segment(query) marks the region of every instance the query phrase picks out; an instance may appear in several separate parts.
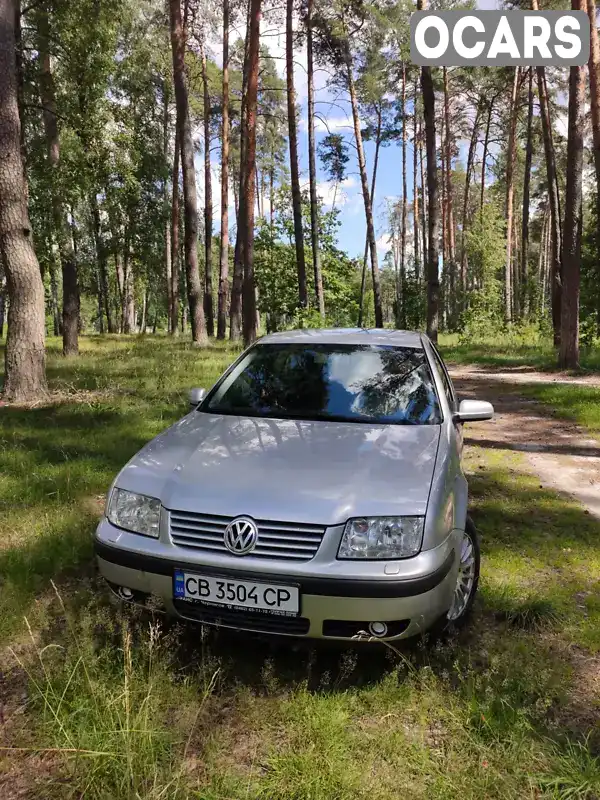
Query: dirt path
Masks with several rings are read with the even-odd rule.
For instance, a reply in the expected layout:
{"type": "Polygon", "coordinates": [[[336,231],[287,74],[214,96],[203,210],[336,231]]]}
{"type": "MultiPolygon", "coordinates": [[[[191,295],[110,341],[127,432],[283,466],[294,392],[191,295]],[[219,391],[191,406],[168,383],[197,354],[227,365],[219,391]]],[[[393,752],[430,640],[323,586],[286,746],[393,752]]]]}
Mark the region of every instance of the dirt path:
{"type": "Polygon", "coordinates": [[[494,420],[466,426],[466,442],[486,447],[524,452],[533,473],[537,474],[543,484],[575,498],[593,515],[600,518],[600,444],[575,423],[552,416],[551,411],[534,400],[523,398],[519,393],[519,384],[546,382],[600,384],[599,376],[580,378],[529,371],[507,373],[473,367],[457,367],[450,370],[457,392],[461,398],[475,398],[488,400],[493,403],[496,413],[494,420]]]}

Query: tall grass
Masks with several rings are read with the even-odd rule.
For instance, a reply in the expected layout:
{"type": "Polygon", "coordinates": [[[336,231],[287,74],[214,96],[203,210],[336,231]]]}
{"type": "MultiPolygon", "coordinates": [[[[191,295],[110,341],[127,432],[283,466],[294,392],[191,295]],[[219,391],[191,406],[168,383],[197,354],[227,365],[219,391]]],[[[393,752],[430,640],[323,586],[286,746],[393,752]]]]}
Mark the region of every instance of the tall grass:
{"type": "Polygon", "coordinates": [[[91,800],[178,799],[188,796],[187,760],[199,717],[214,688],[218,670],[205,677],[178,681],[169,656],[169,639],[164,637],[159,622],[143,623],[127,615],[119,625],[110,614],[93,609],[73,620],[59,597],[67,628],[57,642],[40,647],[30,628],[32,648],[27,660],[13,650],[14,658],[27,675],[30,687],[30,715],[37,721],[34,752],[53,756],[56,765],[54,771],[61,783],[66,779],[76,790],[76,796],[91,800]]]}

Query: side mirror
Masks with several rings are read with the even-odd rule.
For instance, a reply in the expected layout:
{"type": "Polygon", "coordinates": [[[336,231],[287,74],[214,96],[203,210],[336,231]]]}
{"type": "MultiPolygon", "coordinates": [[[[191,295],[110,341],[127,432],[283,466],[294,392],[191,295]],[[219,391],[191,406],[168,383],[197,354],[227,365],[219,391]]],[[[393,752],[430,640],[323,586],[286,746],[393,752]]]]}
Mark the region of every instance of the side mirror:
{"type": "Polygon", "coordinates": [[[486,401],[474,400],[468,400],[461,401],[458,412],[454,416],[454,421],[461,423],[488,420],[493,418],[494,410],[492,404],[486,401]]]}
{"type": "Polygon", "coordinates": [[[206,389],[202,388],[192,388],[189,393],[189,402],[190,406],[195,408],[200,404],[207,394],[206,389]]]}

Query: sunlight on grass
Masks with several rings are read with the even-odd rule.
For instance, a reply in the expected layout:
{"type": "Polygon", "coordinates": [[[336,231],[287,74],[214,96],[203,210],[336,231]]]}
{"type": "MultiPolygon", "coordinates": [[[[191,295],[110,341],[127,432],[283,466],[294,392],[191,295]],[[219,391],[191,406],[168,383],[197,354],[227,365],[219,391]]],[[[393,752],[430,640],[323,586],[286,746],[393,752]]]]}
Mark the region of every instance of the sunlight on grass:
{"type": "MultiPolygon", "coordinates": [[[[440,334],[439,341],[440,350],[447,361],[457,364],[477,364],[503,369],[526,367],[547,371],[558,371],[558,355],[550,339],[540,337],[534,332],[525,332],[521,334],[516,330],[513,334],[499,335],[490,340],[478,342],[463,342],[458,334],[440,334]]],[[[600,371],[600,347],[581,348],[581,370],[600,371]]]]}
{"type": "Polygon", "coordinates": [[[240,349],[220,343],[199,351],[186,341],[173,341],[165,337],[89,337],[80,337],[80,356],[64,360],[59,339],[48,340],[48,373],[51,402],[32,408],[4,407],[0,414],[0,573],[6,576],[0,587],[0,640],[20,626],[37,591],[41,591],[52,576],[68,575],[82,567],[89,573],[92,533],[101,510],[104,495],[116,473],[142,445],[188,411],[187,392],[193,386],[210,387],[240,349]]]}
{"type": "Polygon", "coordinates": [[[589,430],[594,434],[600,434],[600,387],[562,384],[531,384],[522,386],[522,395],[530,397],[544,404],[554,412],[557,416],[573,420],[589,430]]]}
{"type": "Polygon", "coordinates": [[[538,479],[527,472],[522,454],[471,447],[466,462],[469,480],[472,514],[482,538],[482,570],[481,593],[486,605],[501,617],[535,627],[539,624],[560,625],[565,634],[577,642],[600,652],[600,616],[589,602],[584,614],[585,601],[596,596],[600,585],[600,522],[585,512],[576,502],[540,486],[538,479]]]}

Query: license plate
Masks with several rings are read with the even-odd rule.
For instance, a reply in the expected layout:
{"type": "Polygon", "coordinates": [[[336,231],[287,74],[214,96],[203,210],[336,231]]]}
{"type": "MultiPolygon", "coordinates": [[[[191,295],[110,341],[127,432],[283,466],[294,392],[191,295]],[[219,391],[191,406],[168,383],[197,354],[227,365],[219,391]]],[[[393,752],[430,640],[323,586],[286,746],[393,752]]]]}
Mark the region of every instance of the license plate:
{"type": "Polygon", "coordinates": [[[300,601],[299,588],[295,586],[240,580],[233,580],[222,577],[205,575],[175,570],[174,577],[174,595],[177,599],[225,607],[252,609],[263,613],[267,612],[289,616],[298,615],[300,601]]]}

